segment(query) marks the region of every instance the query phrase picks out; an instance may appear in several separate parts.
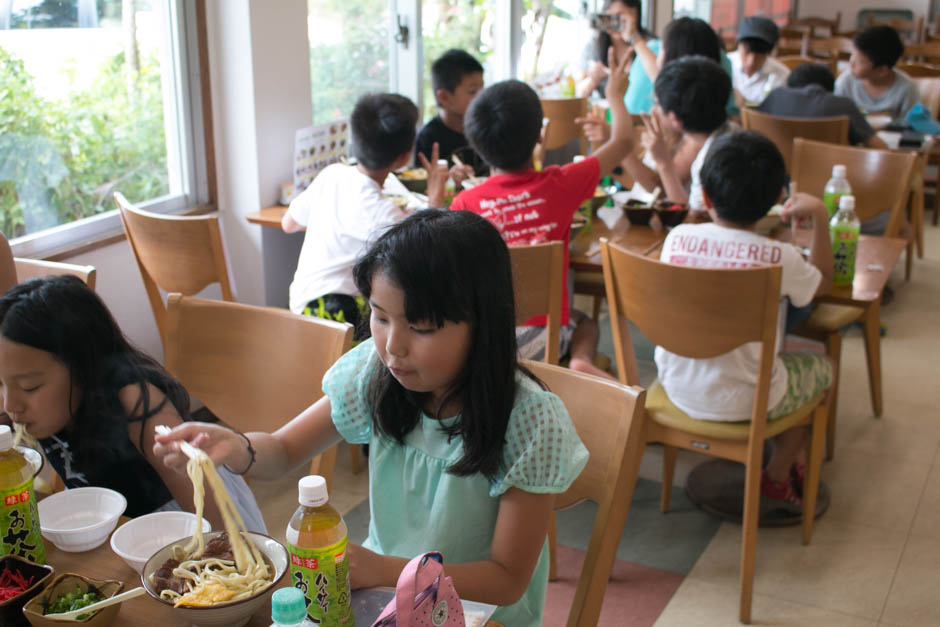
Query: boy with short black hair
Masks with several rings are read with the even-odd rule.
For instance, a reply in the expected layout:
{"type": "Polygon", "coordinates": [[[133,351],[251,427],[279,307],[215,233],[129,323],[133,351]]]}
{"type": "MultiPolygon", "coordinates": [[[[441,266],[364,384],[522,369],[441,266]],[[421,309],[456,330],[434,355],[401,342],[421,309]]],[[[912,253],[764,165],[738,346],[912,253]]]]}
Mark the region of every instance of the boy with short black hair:
{"type": "Polygon", "coordinates": [[[902,120],[910,109],[920,101],[917,85],[907,75],[894,67],[903,53],[904,45],[895,29],[886,25],[873,27],[856,35],[853,41],[854,48],[849,61],[850,69],[839,76],[835,84],[835,94],[851,98],[862,111],[867,113],[887,112],[896,120],[902,120]]]}
{"type": "Polygon", "coordinates": [[[482,65],[466,51],[451,48],[431,64],[431,84],[440,113],[426,123],[417,135],[415,163],[420,164],[418,154],[430,158],[434,142],[439,143],[440,157],[452,163],[454,155],[467,167],[456,166],[452,172],[456,183],[476,173],[485,174],[485,164],[469,145],[464,133],[464,116],[470,103],[484,85],[482,65]]]}
{"type": "MultiPolygon", "coordinates": [[[[754,232],[754,225],[783,197],[786,173],[782,155],[771,141],[756,132],[744,131],[716,138],[707,154],[701,175],[704,199],[714,223],[678,225],[668,235],[662,247],[661,261],[677,265],[708,268],[743,268],[782,265],[781,304],[767,413],[770,419],[791,413],[828,388],[832,380],[832,366],[824,355],[810,352],[781,353],[787,298],[796,306],[807,306],[816,295],[828,292],[832,281],[833,257],[829,238],[827,209],[819,199],[800,193],[786,200],[782,212],[785,219],[813,217],[813,237],[808,263],[793,245],[772,240],[754,232]]],[[[672,402],[693,418],[716,421],[739,421],[751,418],[761,348],[748,344],[711,359],[686,358],[657,347],[655,353],[659,380],[672,402]]],[[[801,505],[803,465],[800,461],[805,435],[802,429],[792,429],[776,436],[774,453],[761,479],[761,494],[793,505],[801,505]]]]}
{"type": "MultiPolygon", "coordinates": [[[[395,94],[365,94],[357,102],[350,118],[351,152],[357,161],[356,165],[332,164],[318,174],[309,187],[293,200],[282,218],[282,228],[287,234],[307,229],[294,278],[290,286],[290,309],[295,313],[303,313],[352,323],[359,331],[365,331],[364,318],[365,304],[353,282],[352,269],[357,257],[374,235],[406,215],[383,190],[384,182],[390,172],[410,163],[418,114],[416,106],[408,98],[395,94]]],[[[436,167],[437,145],[431,151],[432,162],[423,161],[429,173],[428,194],[431,206],[441,206],[447,169],[436,167]]]]}
{"type": "Polygon", "coordinates": [[[773,21],[765,17],[751,16],[743,19],[738,26],[736,50],[728,54],[732,67],[732,80],[739,106],[761,103],[771,90],[785,83],[789,70],[786,66],[770,56],[779,38],[779,29],[773,21]]]}
{"type": "MultiPolygon", "coordinates": [[[[461,192],[452,203],[451,210],[468,210],[480,214],[496,226],[510,246],[559,241],[564,244],[564,268],[563,283],[566,287],[561,316],[562,355],[570,353],[569,366],[573,369],[611,378],[593,365],[599,335],[596,323],[581,312],[571,311],[568,288],[568,245],[574,213],[585,200],[592,198],[602,174],[609,173],[632,148],[634,143],[631,119],[624,105],[624,95],[627,89],[629,56],[620,65],[610,63],[611,71],[605,92],[612,109],[612,136],[606,143],[582,161],[561,166],[549,166],[539,172],[533,170],[533,153],[542,131],[542,110],[538,95],[527,84],[514,80],[504,81],[488,87],[470,105],[466,118],[466,133],[471,145],[492,168],[492,175],[484,183],[461,192]]],[[[545,319],[540,317],[517,329],[521,357],[539,359],[545,348],[545,319]]]]}

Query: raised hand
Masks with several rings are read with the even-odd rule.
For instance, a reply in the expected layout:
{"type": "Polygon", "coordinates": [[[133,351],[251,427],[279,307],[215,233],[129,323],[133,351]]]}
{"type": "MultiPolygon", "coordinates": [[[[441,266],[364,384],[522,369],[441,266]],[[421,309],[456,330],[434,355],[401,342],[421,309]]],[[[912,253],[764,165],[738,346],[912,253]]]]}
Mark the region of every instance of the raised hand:
{"type": "Polygon", "coordinates": [[[432,148],[431,160],[429,161],[422,152],[418,154],[419,158],[428,175],[427,193],[430,207],[442,208],[446,182],[450,174],[447,165],[438,165],[439,157],[439,144],[435,142],[432,148]]]}
{"type": "Polygon", "coordinates": [[[658,164],[671,159],[672,155],[665,137],[661,122],[658,116],[642,113],[641,118],[646,129],[641,138],[641,143],[644,147],[658,164]]]}

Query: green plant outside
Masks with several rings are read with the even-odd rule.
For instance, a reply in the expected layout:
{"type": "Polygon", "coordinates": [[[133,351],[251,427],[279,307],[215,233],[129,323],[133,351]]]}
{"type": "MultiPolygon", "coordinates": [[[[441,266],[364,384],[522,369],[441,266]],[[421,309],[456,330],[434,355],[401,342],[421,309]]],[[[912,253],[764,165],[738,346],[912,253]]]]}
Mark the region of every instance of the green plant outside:
{"type": "MultiPolygon", "coordinates": [[[[0,231],[10,239],[114,209],[111,194],[118,190],[134,203],[169,194],[160,67],[158,60],[152,55],[142,56],[140,72],[134,87],[130,89],[125,75],[123,52],[112,56],[103,64],[91,88],[69,89],[67,98],[51,99],[40,95],[22,61],[0,47],[0,231]]],[[[77,61],[62,71],[62,79],[72,86],[76,84],[77,61]]]]}

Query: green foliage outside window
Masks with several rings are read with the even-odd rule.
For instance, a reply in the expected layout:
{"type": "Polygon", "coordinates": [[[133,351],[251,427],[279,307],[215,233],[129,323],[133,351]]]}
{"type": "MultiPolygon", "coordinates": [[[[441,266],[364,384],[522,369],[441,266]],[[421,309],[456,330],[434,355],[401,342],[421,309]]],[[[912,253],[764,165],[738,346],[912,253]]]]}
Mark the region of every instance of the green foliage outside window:
{"type": "MultiPolygon", "coordinates": [[[[37,92],[33,80],[21,61],[0,47],[0,231],[12,238],[114,209],[111,194],[119,190],[134,203],[169,193],[160,68],[155,56],[143,56],[137,82],[130,89],[125,75],[123,52],[112,56],[103,65],[90,87],[71,90],[62,99],[50,99],[37,92]]],[[[62,80],[76,84],[75,66],[63,72],[62,80]]]]}

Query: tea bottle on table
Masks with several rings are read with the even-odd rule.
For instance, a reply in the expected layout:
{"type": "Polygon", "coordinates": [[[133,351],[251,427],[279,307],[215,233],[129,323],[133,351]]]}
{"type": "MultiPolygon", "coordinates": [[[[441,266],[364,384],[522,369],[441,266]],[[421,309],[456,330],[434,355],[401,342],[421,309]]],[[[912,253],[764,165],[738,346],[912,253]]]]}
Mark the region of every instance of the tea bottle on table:
{"type": "Polygon", "coordinates": [[[857,249],[860,233],[860,222],[854,210],[855,206],[855,200],[853,196],[847,195],[840,198],[838,211],[830,221],[830,233],[833,250],[834,261],[833,284],[838,285],[849,285],[853,283],[857,249]]]}
{"type": "Polygon", "coordinates": [[[328,627],[341,625],[352,627],[354,623],[351,600],[347,554],[347,527],[340,513],[328,503],[328,493],[325,479],[317,475],[310,475],[298,480],[298,500],[300,505],[288,523],[286,534],[291,564],[291,583],[304,593],[307,617],[315,624],[328,627]]]}
{"type": "Polygon", "coordinates": [[[291,587],[277,589],[273,594],[271,600],[271,617],[273,622],[270,627],[315,627],[315,623],[311,622],[306,616],[306,601],[302,590],[291,587]]]}
{"type": "Polygon", "coordinates": [[[846,165],[837,164],[833,166],[832,172],[832,176],[826,184],[824,190],[823,197],[823,201],[827,208],[830,219],[835,215],[839,208],[839,199],[843,196],[852,194],[851,187],[846,177],[846,165]]]}
{"type": "Polygon", "coordinates": [[[45,563],[45,550],[41,535],[37,504],[33,488],[34,469],[23,454],[13,447],[14,438],[9,426],[4,425],[0,427],[0,554],[19,556],[39,564],[45,563]]]}

